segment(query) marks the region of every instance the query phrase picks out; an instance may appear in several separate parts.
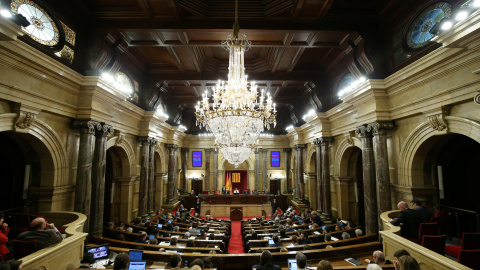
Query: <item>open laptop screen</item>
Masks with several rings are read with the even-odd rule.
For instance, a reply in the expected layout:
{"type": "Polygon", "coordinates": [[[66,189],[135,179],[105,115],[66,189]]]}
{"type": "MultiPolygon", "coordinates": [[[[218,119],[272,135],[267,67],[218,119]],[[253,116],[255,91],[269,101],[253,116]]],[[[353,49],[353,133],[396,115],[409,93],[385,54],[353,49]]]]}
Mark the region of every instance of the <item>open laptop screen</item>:
{"type": "Polygon", "coordinates": [[[128,270],[146,270],[146,265],[147,261],[130,261],[128,270]]]}
{"type": "Polygon", "coordinates": [[[288,269],[291,270],[297,270],[297,264],[296,259],[288,259],[288,269]]]}
{"type": "Polygon", "coordinates": [[[139,250],[130,250],[129,253],[129,257],[131,261],[141,261],[143,258],[143,251],[139,250]]]}
{"type": "Polygon", "coordinates": [[[104,245],[100,245],[91,247],[87,247],[87,252],[89,253],[93,253],[95,261],[96,260],[104,259],[108,258],[108,244],[102,244],[104,245]]]}

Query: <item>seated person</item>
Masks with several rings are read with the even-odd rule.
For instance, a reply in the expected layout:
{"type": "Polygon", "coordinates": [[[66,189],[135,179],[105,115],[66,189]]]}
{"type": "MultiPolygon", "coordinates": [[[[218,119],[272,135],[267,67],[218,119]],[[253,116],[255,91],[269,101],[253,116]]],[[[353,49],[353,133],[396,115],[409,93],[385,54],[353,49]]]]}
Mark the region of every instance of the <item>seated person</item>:
{"type": "Polygon", "coordinates": [[[297,265],[297,269],[306,269],[307,262],[307,258],[306,257],[303,253],[299,252],[298,252],[295,257],[297,265]]]}
{"type": "Polygon", "coordinates": [[[114,270],[126,270],[130,261],[129,255],[127,253],[123,252],[117,255],[114,262],[114,270]]]}
{"type": "Polygon", "coordinates": [[[234,189],[233,194],[239,194],[240,193],[238,189],[239,188],[235,188],[235,191],[234,189]]]}
{"type": "Polygon", "coordinates": [[[376,250],[378,251],[374,251],[372,257],[373,257],[373,261],[369,260],[370,259],[365,259],[365,263],[370,264],[387,265],[392,264],[392,262],[388,260],[387,261],[384,254],[382,251],[376,250]]]}
{"type": "Polygon", "coordinates": [[[135,242],[137,243],[141,243],[148,244],[147,235],[147,233],[145,232],[141,232],[140,237],[141,238],[136,239],[135,242]]]}
{"type": "Polygon", "coordinates": [[[300,235],[299,240],[300,244],[304,245],[311,244],[312,244],[312,240],[308,238],[308,233],[306,232],[302,232],[300,235]]]}
{"type": "Polygon", "coordinates": [[[0,255],[2,255],[2,256],[9,253],[9,251],[5,244],[8,242],[8,238],[7,235],[9,231],[9,228],[7,223],[4,223],[4,214],[2,213],[0,213],[0,255]]]}
{"type": "Polygon", "coordinates": [[[62,241],[63,237],[53,223],[48,224],[44,218],[40,217],[33,220],[30,225],[30,230],[20,233],[17,237],[18,240],[26,241],[35,240],[37,241],[38,248],[42,249],[62,241]]]}
{"type": "Polygon", "coordinates": [[[281,267],[273,264],[273,258],[269,250],[264,250],[261,255],[260,260],[260,265],[254,265],[252,268],[259,270],[281,270],[281,267]]]}
{"type": "Polygon", "coordinates": [[[170,259],[170,264],[171,268],[178,269],[178,268],[182,268],[181,266],[182,260],[181,255],[177,253],[176,253],[172,255],[170,259]]]}

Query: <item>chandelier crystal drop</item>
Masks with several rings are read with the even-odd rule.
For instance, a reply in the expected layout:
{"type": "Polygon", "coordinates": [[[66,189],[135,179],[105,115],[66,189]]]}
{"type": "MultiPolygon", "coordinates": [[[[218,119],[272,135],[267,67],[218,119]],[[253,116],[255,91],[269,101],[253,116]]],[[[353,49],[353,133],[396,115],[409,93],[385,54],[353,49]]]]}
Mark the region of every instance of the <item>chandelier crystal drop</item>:
{"type": "Polygon", "coordinates": [[[276,108],[269,93],[265,93],[262,89],[259,97],[258,92],[258,86],[253,82],[250,86],[245,75],[244,58],[244,52],[251,48],[251,43],[244,34],[243,38],[238,38],[239,27],[238,22],[237,10],[238,3],[236,3],[235,22],[233,29],[233,34],[228,36],[226,40],[221,43],[222,47],[229,52],[229,70],[227,82],[219,81],[213,89],[210,100],[207,91],[202,97],[202,101],[197,102],[195,113],[198,125],[213,133],[215,137],[216,146],[229,163],[233,164],[237,167],[247,159],[254,148],[258,147],[258,138],[260,134],[265,128],[269,129],[271,124],[276,125],[276,108]]]}

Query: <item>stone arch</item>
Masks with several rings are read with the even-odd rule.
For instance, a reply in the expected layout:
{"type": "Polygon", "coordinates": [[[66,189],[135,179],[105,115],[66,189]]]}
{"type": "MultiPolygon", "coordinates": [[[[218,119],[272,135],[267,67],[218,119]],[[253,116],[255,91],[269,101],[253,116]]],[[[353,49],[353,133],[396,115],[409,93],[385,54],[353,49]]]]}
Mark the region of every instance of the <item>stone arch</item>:
{"type": "Polygon", "coordinates": [[[313,142],[308,144],[307,145],[306,153],[305,168],[305,172],[315,172],[316,170],[315,165],[314,163],[314,168],[311,168],[311,164],[312,157],[316,152],[316,147],[313,142]]]}
{"type": "Polygon", "coordinates": [[[121,139],[120,135],[113,137],[107,141],[107,150],[115,146],[124,151],[118,151],[117,153],[119,156],[121,160],[122,166],[122,176],[129,176],[131,175],[131,171],[134,171],[133,165],[134,166],[136,165],[131,162],[135,160],[135,155],[133,149],[133,148],[125,139],[121,139]]]}
{"type": "MultiPolygon", "coordinates": [[[[254,170],[255,159],[254,155],[250,154],[249,158],[248,159],[243,162],[246,162],[247,164],[247,170],[249,171],[254,170]]],[[[221,156],[221,157],[218,164],[219,164],[219,166],[218,170],[225,170],[225,165],[228,161],[222,156],[224,155],[218,155],[221,156]]]]}
{"type": "MultiPolygon", "coordinates": [[[[416,157],[418,158],[417,152],[421,145],[429,138],[440,134],[430,126],[428,122],[425,122],[421,124],[411,132],[401,147],[399,162],[399,185],[411,186],[418,182],[421,182],[418,175],[414,173],[415,167],[415,162],[414,161],[416,157]]],[[[463,118],[451,116],[446,116],[445,121],[447,122],[448,132],[464,135],[480,143],[480,123],[475,121],[463,118]]]]}
{"type": "MultiPolygon", "coordinates": [[[[35,119],[30,126],[28,130],[28,133],[37,139],[32,146],[38,153],[41,158],[42,172],[40,181],[42,186],[63,186],[68,185],[68,169],[67,154],[65,144],[51,127],[40,120],[35,119]]],[[[15,121],[17,114],[14,113],[0,114],[0,132],[7,131],[14,131],[15,121]]]]}
{"type": "Polygon", "coordinates": [[[358,138],[352,137],[351,141],[346,138],[342,141],[338,147],[336,152],[335,157],[334,175],[343,176],[347,176],[348,170],[348,164],[350,151],[352,151],[353,147],[357,147],[361,149],[361,142],[358,138]]]}
{"type": "MultiPolygon", "coordinates": [[[[155,171],[156,173],[163,172],[165,173],[168,172],[167,164],[166,159],[166,151],[164,147],[159,146],[160,142],[157,142],[157,146],[155,148],[155,158],[157,162],[157,158],[159,159],[157,163],[156,164],[155,171]]],[[[180,148],[179,150],[176,151],[180,151],[180,148]]]]}

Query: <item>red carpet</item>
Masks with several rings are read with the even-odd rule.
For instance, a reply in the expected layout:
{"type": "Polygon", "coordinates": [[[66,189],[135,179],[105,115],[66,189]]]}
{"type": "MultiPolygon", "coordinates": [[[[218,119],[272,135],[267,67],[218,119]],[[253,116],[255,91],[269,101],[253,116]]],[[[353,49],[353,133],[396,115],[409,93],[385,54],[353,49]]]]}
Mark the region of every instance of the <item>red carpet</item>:
{"type": "Polygon", "coordinates": [[[231,224],[231,233],[228,251],[229,251],[230,254],[237,254],[244,253],[242,236],[241,233],[241,221],[232,221],[231,224]]]}

